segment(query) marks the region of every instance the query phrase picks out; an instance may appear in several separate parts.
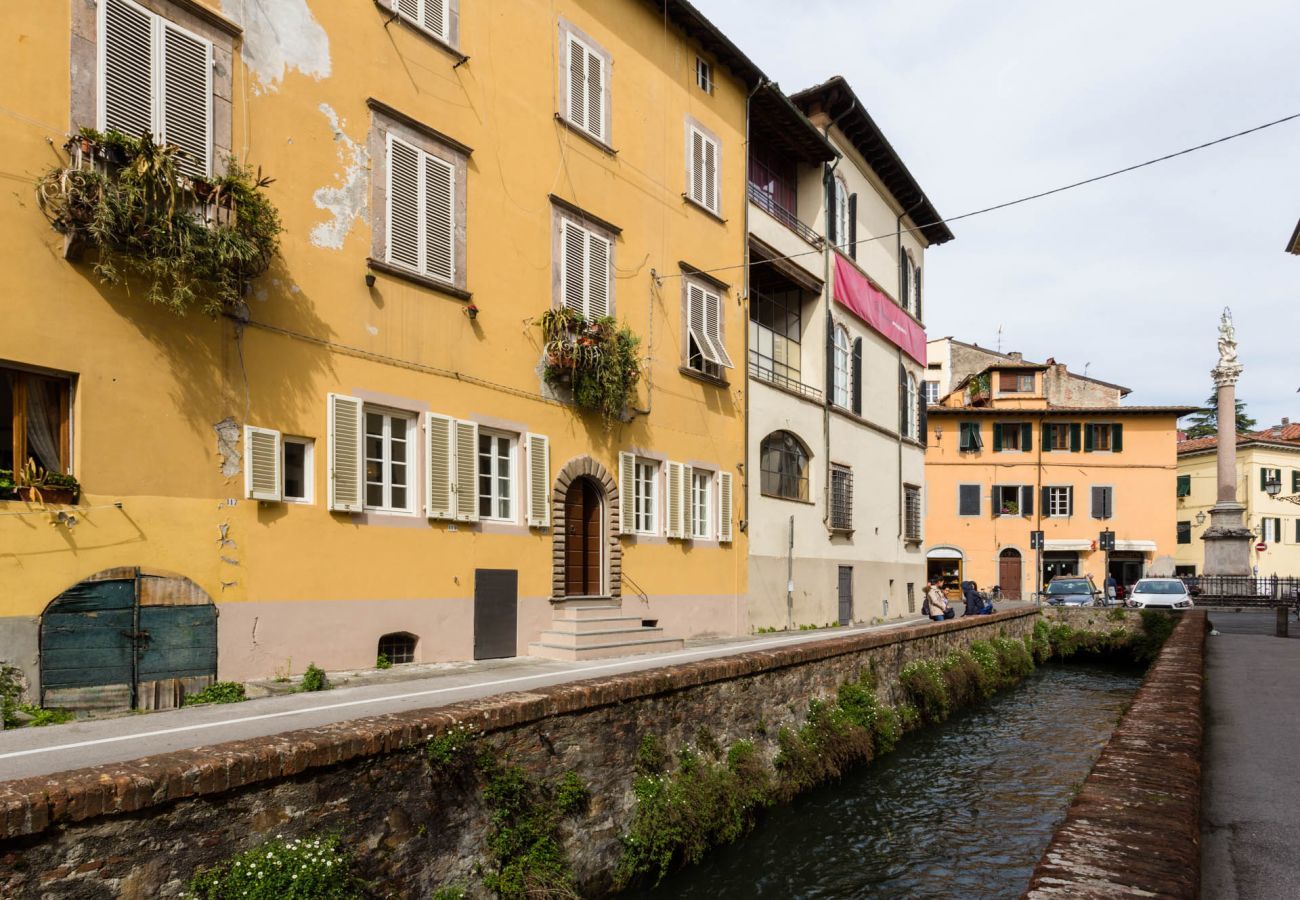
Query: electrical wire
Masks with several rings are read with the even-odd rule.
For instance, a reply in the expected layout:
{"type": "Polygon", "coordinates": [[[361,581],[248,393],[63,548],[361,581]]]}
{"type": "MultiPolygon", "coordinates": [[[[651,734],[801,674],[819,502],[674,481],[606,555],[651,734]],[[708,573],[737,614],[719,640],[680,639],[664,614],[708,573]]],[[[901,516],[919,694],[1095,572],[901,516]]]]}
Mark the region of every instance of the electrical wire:
{"type": "MultiPolygon", "coordinates": [[[[835,245],[841,249],[912,233],[935,225],[946,224],[1000,210],[1084,186],[1173,159],[1300,118],[1300,113],[1296,113],[1203,143],[1116,170],[1075,182],[951,217],[936,219],[910,228],[835,245]]],[[[785,256],[766,257],[751,264],[756,265],[821,254],[822,250],[811,250],[785,256]]],[[[728,271],[743,268],[746,263],[740,263],[699,270],[706,273],[728,271]]],[[[661,279],[683,277],[682,273],[659,274],[661,279]]]]}

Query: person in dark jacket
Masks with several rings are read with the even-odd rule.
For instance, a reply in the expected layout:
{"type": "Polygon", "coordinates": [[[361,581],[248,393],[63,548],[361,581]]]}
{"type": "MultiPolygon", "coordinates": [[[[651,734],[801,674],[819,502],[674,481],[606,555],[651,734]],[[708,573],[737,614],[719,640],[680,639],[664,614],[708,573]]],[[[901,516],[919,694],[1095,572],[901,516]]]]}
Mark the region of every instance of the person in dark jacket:
{"type": "Polygon", "coordinates": [[[979,596],[975,582],[971,581],[964,581],[962,584],[962,591],[965,604],[964,615],[979,615],[982,611],[982,601],[979,596]]]}

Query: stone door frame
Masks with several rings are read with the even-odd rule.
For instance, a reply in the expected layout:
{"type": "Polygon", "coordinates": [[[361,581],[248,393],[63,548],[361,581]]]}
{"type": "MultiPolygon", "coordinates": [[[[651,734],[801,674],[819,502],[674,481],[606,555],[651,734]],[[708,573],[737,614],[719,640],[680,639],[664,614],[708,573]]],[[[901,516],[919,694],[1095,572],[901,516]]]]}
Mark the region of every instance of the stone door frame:
{"type": "Polygon", "coordinates": [[[617,481],[601,463],[589,456],[581,456],[570,460],[561,470],[553,486],[552,499],[553,578],[552,587],[552,601],[566,600],[565,555],[567,540],[567,523],[565,500],[569,487],[578,478],[587,477],[595,484],[601,496],[605,549],[604,566],[606,595],[616,600],[621,600],[622,591],[621,568],[622,548],[620,538],[620,496],[617,481]]]}

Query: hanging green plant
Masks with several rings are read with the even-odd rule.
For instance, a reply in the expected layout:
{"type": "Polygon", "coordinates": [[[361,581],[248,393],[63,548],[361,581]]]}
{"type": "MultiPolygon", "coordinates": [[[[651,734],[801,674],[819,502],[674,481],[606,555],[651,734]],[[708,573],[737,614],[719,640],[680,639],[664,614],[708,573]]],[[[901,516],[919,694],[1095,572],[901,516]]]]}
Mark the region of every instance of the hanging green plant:
{"type": "Polygon", "coordinates": [[[968,383],[967,388],[968,401],[973,402],[991,397],[991,383],[992,385],[991,373],[986,372],[981,374],[973,376],[968,383]]]}
{"type": "Polygon", "coordinates": [[[274,181],[227,158],[225,175],[211,178],[184,174],[180,166],[184,152],[174,145],[156,143],[151,135],[134,138],[115,131],[103,133],[85,128],[64,144],[70,162],[47,171],[36,183],[40,207],[53,227],[74,245],[91,244],[98,251],[94,271],[102,282],[116,285],[133,275],[146,281],[146,298],[181,315],[195,307],[210,315],[237,304],[247,284],[267,271],[278,248],[280,217],[263,190],[274,181]]]}
{"type": "Polygon", "coordinates": [[[638,355],[640,338],[626,326],[620,326],[612,316],[588,320],[566,307],[545,312],[539,322],[543,335],[545,357],[543,375],[548,386],[569,388],[579,406],[600,412],[607,428],[619,420],[633,400],[636,385],[641,376],[641,361],[638,355]]]}

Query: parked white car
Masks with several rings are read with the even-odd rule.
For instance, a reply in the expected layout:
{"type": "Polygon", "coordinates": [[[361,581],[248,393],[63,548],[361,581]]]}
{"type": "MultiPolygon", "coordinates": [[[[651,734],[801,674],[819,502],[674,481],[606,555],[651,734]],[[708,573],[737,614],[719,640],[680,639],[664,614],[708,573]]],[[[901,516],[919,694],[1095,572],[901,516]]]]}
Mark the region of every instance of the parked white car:
{"type": "Polygon", "coordinates": [[[1186,587],[1181,580],[1173,578],[1143,578],[1136,583],[1129,597],[1129,605],[1138,608],[1190,608],[1194,605],[1186,587]]]}

